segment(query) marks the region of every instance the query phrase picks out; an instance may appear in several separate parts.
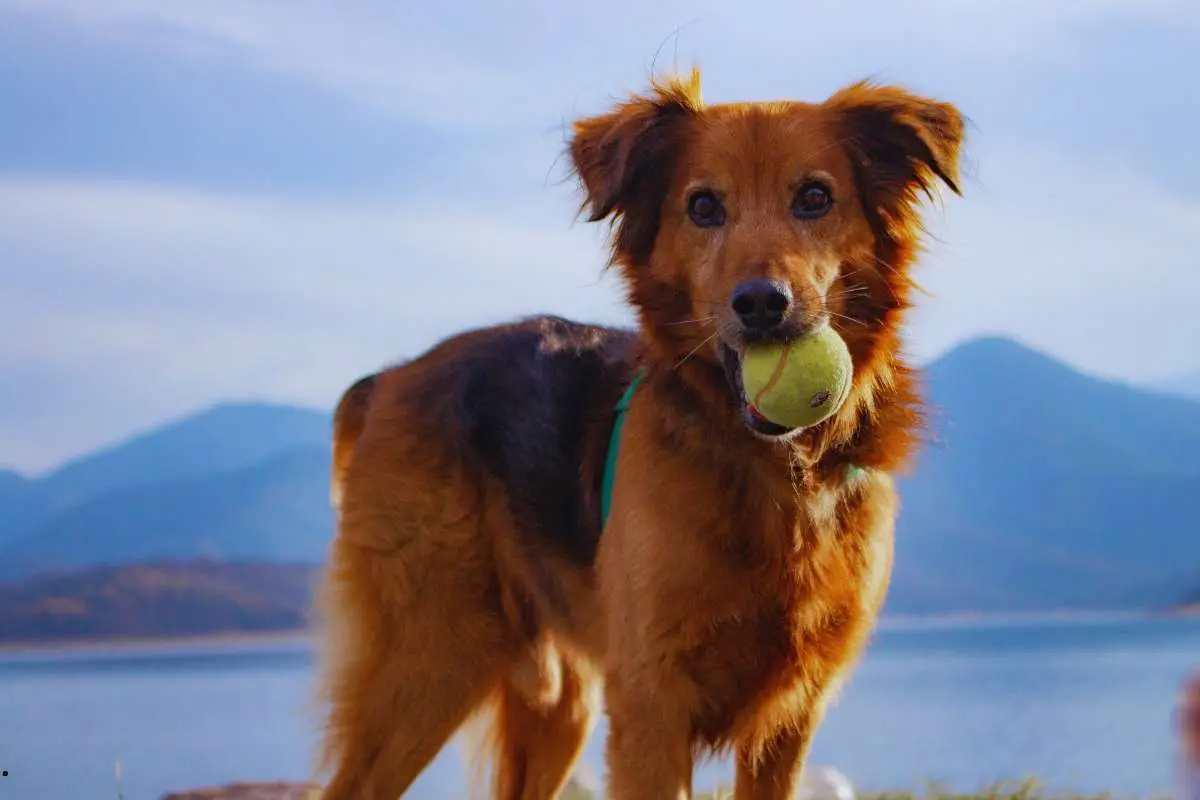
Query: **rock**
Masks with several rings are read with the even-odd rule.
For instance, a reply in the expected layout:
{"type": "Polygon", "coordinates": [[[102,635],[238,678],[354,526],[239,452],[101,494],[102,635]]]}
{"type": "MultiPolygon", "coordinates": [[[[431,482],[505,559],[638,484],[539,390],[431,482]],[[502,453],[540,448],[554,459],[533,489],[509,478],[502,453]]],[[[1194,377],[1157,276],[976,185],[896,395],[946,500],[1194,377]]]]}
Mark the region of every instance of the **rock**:
{"type": "Polygon", "coordinates": [[[160,800],[314,800],[318,795],[319,787],[313,784],[293,782],[238,782],[219,787],[207,787],[166,794],[160,800]]]}
{"type": "Polygon", "coordinates": [[[845,775],[832,767],[824,766],[816,766],[805,770],[801,783],[797,790],[797,800],[855,800],[855,793],[853,785],[845,775]]]}

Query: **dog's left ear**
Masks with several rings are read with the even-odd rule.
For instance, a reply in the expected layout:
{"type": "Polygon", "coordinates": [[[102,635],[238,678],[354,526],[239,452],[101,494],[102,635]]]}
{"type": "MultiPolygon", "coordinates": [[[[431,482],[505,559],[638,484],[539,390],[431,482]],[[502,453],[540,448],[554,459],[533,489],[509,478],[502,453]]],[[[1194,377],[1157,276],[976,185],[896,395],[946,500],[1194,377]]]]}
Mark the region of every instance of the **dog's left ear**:
{"type": "Polygon", "coordinates": [[[864,82],[845,88],[830,98],[830,104],[836,109],[849,152],[855,161],[869,199],[884,211],[896,211],[894,204],[912,204],[918,191],[931,197],[936,179],[940,179],[953,192],[960,195],[959,158],[965,127],[962,115],[954,105],[915,95],[897,87],[876,85],[864,82]]]}
{"type": "Polygon", "coordinates": [[[668,188],[687,118],[702,108],[699,71],[694,70],[689,78],[675,77],[653,83],[650,92],[629,98],[605,114],[576,121],[569,147],[571,162],[585,192],[585,207],[589,212],[589,221],[599,221],[611,216],[618,222],[613,246],[619,255],[639,261],[648,256],[657,233],[662,203],[668,188]]]}

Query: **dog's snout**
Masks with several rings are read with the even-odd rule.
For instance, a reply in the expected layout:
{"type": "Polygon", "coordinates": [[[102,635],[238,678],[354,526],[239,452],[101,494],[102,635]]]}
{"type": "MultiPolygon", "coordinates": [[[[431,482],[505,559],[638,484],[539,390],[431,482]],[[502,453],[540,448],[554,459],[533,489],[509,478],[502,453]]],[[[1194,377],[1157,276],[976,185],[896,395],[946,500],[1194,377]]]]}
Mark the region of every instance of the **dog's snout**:
{"type": "Polygon", "coordinates": [[[792,303],[792,294],[790,288],[781,281],[759,278],[744,282],[737,287],[731,299],[731,306],[744,326],[748,329],[761,332],[769,331],[781,325],[792,303]]]}

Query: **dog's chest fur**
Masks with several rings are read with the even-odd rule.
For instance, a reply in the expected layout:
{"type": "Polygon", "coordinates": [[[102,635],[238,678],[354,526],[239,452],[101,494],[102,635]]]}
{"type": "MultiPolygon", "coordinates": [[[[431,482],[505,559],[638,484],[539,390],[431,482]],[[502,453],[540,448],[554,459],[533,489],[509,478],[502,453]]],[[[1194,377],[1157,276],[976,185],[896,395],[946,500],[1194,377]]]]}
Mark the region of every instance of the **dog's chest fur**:
{"type": "Polygon", "coordinates": [[[740,552],[736,558],[719,551],[708,568],[726,572],[725,576],[707,575],[706,584],[723,587],[719,595],[697,586],[697,595],[705,600],[690,609],[689,627],[698,632],[695,644],[679,657],[699,699],[693,721],[700,741],[718,749],[733,741],[763,745],[778,728],[819,708],[825,699],[816,687],[827,686],[845,666],[847,653],[860,647],[871,627],[873,611],[869,602],[890,561],[890,531],[869,524],[861,511],[875,501],[868,486],[840,482],[808,488],[780,503],[777,488],[770,502],[763,498],[757,515],[744,508],[732,513],[754,522],[730,533],[730,544],[740,552]]]}

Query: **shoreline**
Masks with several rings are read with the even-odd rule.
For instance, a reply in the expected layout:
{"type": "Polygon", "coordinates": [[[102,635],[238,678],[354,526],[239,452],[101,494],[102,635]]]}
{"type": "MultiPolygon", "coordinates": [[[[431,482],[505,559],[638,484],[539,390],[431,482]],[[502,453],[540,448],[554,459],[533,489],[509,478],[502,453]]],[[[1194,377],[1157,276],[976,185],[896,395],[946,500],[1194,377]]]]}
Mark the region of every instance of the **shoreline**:
{"type": "MultiPolygon", "coordinates": [[[[213,648],[257,647],[274,644],[304,646],[312,643],[312,631],[308,629],[287,629],[272,631],[233,631],[209,634],[112,637],[84,637],[0,642],[0,656],[45,653],[89,653],[151,651],[158,649],[185,650],[203,650],[213,648]]],[[[1116,611],[1108,612],[1070,611],[1023,613],[985,613],[959,612],[922,615],[897,614],[881,617],[876,627],[877,634],[901,630],[970,627],[1001,627],[1013,625],[1089,623],[1093,624],[1199,618],[1200,605],[1181,608],[1149,611],[1116,611]]]]}
{"type": "Polygon", "coordinates": [[[1032,612],[949,612],[924,615],[914,614],[900,614],[881,616],[876,626],[877,631],[918,627],[995,626],[1058,623],[1098,623],[1132,621],[1148,621],[1200,617],[1200,606],[1170,609],[1094,611],[1074,610],[1032,612]]]}

